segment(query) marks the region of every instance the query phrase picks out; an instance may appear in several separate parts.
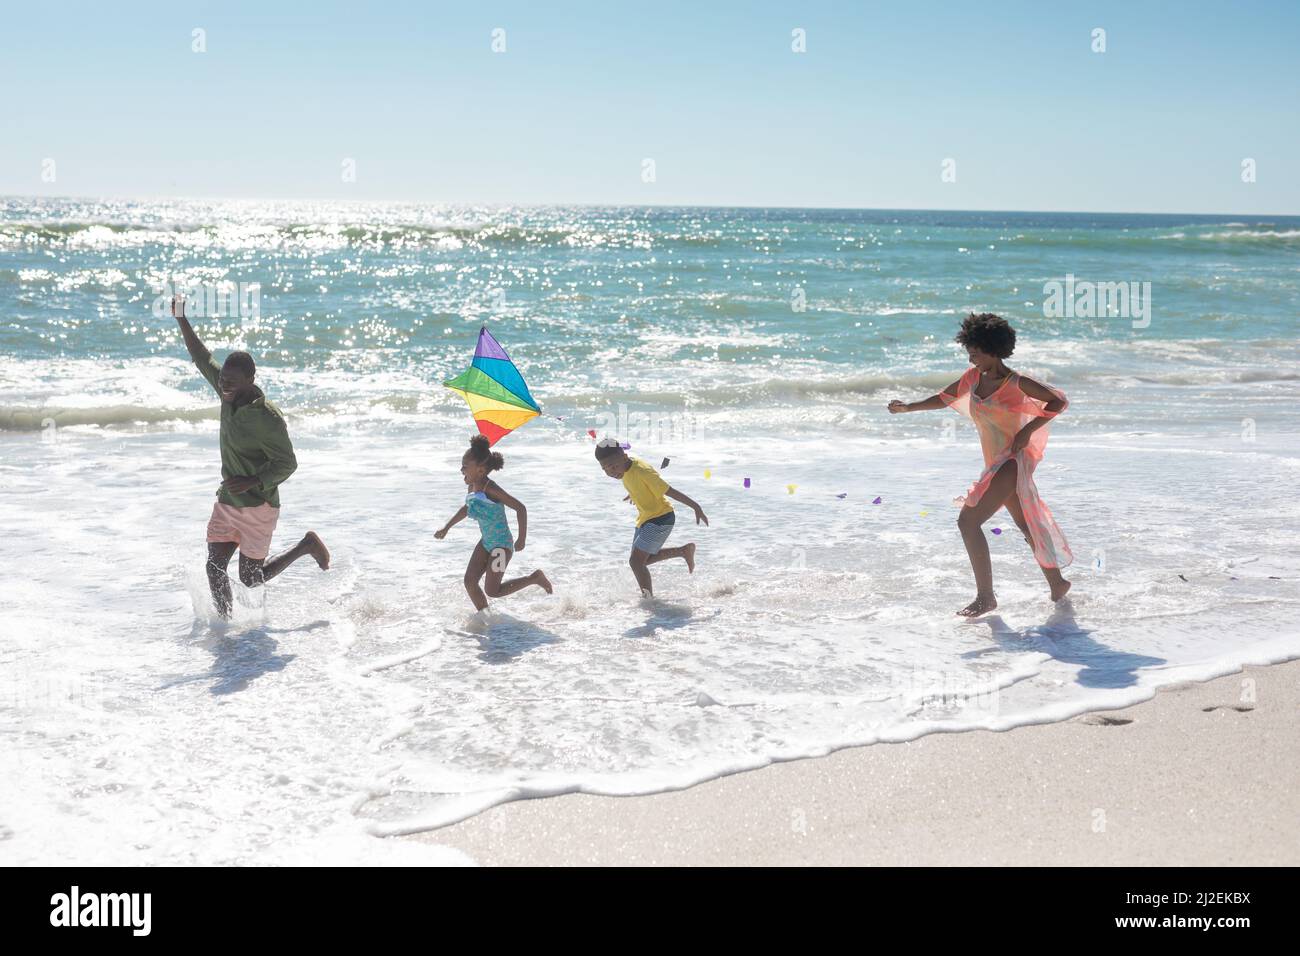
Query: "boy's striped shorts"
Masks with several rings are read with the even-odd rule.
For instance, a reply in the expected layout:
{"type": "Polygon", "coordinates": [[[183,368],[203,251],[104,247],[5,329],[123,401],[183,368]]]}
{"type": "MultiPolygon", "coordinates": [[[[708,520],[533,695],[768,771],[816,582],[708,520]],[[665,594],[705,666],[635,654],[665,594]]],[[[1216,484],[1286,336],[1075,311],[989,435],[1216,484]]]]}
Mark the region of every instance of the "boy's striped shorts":
{"type": "Polygon", "coordinates": [[[668,512],[667,514],[648,520],[634,531],[633,548],[644,552],[650,555],[654,555],[658,553],[671,533],[675,522],[675,512],[668,512]]]}

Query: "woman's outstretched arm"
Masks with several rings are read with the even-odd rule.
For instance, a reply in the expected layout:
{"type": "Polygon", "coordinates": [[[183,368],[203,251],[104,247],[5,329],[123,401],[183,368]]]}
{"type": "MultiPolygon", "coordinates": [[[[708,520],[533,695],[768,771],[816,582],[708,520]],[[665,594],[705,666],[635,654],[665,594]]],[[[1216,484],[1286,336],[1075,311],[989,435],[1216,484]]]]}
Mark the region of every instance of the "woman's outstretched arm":
{"type": "Polygon", "coordinates": [[[956,398],[960,379],[945,388],[941,393],[917,402],[905,403],[896,399],[889,402],[887,408],[891,414],[929,410],[944,408],[948,404],[942,396],[946,395],[952,398],[956,398]]]}

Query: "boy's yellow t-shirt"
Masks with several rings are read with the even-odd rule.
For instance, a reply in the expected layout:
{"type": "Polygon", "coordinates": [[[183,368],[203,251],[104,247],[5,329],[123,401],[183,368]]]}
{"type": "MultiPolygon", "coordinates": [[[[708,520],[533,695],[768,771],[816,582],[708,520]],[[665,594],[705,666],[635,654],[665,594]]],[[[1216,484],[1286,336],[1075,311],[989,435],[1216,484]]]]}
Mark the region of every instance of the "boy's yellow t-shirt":
{"type": "Polygon", "coordinates": [[[637,527],[652,519],[668,514],[674,510],[672,505],[663,494],[671,487],[648,463],[638,458],[633,458],[631,465],[622,477],[622,482],[638,510],[637,527]]]}

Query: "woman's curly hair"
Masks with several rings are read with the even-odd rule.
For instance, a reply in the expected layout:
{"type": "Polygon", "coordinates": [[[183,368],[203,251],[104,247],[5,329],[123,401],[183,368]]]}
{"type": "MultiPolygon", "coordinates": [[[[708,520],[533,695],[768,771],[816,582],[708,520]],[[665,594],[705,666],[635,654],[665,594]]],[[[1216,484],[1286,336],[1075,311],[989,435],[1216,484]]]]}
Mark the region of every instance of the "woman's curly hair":
{"type": "Polygon", "coordinates": [[[991,313],[971,313],[964,319],[955,340],[965,347],[972,348],[1004,360],[1013,354],[1016,341],[1016,332],[1004,318],[991,313]]]}

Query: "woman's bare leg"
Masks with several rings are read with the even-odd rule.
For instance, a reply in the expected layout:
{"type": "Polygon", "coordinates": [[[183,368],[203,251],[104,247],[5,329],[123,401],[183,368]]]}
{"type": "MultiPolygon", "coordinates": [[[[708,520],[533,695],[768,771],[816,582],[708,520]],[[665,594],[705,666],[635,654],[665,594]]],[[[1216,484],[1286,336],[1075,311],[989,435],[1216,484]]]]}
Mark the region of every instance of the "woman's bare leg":
{"type": "MultiPolygon", "coordinates": [[[[1044,567],[1039,565],[1049,585],[1051,600],[1054,602],[1060,600],[1070,589],[1072,583],[1064,579],[1059,568],[1044,567]]],[[[1006,502],[1006,507],[1021,532],[1032,549],[1032,540],[1027,522],[1017,496],[1013,494],[1006,502]]]]}
{"type": "Polygon", "coordinates": [[[982,524],[994,515],[1015,492],[1017,469],[1016,461],[1010,459],[1000,467],[977,504],[964,506],[959,516],[958,525],[967,549],[977,587],[977,596],[969,605],[958,611],[958,615],[972,617],[981,615],[996,608],[997,604],[993,589],[991,562],[986,538],[982,529],[982,524]]]}

